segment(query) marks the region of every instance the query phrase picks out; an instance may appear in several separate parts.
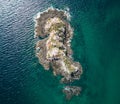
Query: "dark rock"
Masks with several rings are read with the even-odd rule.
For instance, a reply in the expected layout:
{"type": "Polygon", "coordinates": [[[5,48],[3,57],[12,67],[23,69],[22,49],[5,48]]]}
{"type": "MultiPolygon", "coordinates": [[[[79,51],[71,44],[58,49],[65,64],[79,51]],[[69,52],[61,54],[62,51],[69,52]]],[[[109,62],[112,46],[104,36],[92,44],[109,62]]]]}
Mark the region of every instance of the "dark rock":
{"type": "Polygon", "coordinates": [[[67,86],[63,89],[63,93],[66,95],[66,99],[69,100],[74,96],[78,96],[80,94],[81,88],[76,86],[67,86]]]}
{"type": "Polygon", "coordinates": [[[70,76],[66,76],[62,78],[60,82],[66,84],[73,82],[73,80],[70,76]]]}

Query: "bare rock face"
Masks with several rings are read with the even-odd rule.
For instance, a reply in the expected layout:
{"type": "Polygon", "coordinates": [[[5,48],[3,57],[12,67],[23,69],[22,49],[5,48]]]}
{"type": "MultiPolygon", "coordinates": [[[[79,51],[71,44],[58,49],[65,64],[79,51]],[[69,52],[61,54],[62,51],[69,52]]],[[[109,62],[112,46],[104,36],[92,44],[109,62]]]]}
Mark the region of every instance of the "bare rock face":
{"type": "Polygon", "coordinates": [[[63,89],[63,93],[66,95],[66,99],[70,100],[73,96],[78,96],[80,94],[81,88],[76,86],[67,86],[63,89]]]}
{"type": "MultiPolygon", "coordinates": [[[[56,9],[52,8],[48,8],[48,10],[38,14],[35,20],[36,24],[35,25],[35,36],[33,36],[39,40],[36,44],[36,55],[38,58],[40,63],[44,68],[45,70],[49,70],[50,67],[52,67],[54,75],[60,75],[63,77],[60,82],[66,84],[71,83],[76,80],[79,80],[82,73],[82,68],[79,62],[74,62],[72,56],[73,53],[71,47],[70,43],[73,36],[73,30],[71,26],[70,25],[66,11],[56,9]],[[41,38],[43,39],[40,39],[41,38]]],[[[66,94],[67,98],[71,98],[72,96],[77,95],[79,94],[81,89],[79,87],[73,86],[66,86],[63,91],[66,94]]]]}

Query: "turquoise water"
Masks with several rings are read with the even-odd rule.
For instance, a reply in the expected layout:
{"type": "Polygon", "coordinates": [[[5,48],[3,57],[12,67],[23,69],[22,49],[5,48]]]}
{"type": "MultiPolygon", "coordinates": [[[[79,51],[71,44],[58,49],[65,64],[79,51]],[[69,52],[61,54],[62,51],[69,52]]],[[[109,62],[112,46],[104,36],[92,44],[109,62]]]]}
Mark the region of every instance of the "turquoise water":
{"type": "Polygon", "coordinates": [[[120,104],[120,74],[120,38],[120,4],[119,0],[57,0],[0,0],[0,104],[120,104]],[[35,56],[34,45],[35,47],[34,32],[34,23],[33,18],[38,12],[46,9],[52,5],[57,8],[62,8],[69,7],[71,16],[71,24],[74,29],[74,36],[72,40],[72,47],[74,54],[73,56],[75,60],[80,62],[82,64],[84,73],[81,78],[81,80],[74,83],[75,84],[81,86],[83,90],[82,91],[80,96],[72,98],[71,101],[66,101],[62,92],[61,91],[63,85],[59,84],[59,77],[54,77],[51,71],[45,71],[42,66],[38,62],[38,60],[35,56]]]}

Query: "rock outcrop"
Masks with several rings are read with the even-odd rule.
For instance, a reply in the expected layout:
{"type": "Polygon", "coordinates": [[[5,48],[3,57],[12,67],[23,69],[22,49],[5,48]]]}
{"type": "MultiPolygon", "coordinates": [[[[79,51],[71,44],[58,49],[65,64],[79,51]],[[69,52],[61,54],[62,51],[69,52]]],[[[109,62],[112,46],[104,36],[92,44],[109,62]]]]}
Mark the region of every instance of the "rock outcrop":
{"type": "Polygon", "coordinates": [[[63,93],[65,93],[66,97],[66,99],[70,100],[72,98],[70,97],[77,96],[80,94],[81,88],[76,86],[67,86],[63,89],[63,93]]]}
{"type": "MultiPolygon", "coordinates": [[[[35,38],[42,38],[42,40],[39,40],[36,44],[36,56],[38,57],[40,64],[45,68],[43,69],[49,70],[50,67],[52,67],[54,76],[55,75],[60,75],[64,77],[61,79],[61,83],[65,83],[65,84],[73,82],[75,80],[79,80],[82,73],[82,68],[79,62],[74,62],[72,56],[73,53],[71,47],[70,43],[73,35],[73,30],[70,25],[68,19],[68,17],[65,11],[60,10],[51,8],[49,8],[49,9],[42,13],[38,14],[35,20],[36,21],[35,28],[35,38]]],[[[65,87],[64,92],[67,93],[70,93],[72,95],[66,94],[71,97],[68,98],[70,98],[74,95],[78,94],[77,91],[81,92],[79,91],[81,90],[77,87],[74,86],[72,87],[69,86],[65,87]],[[69,92],[68,91],[68,90],[65,90],[66,88],[69,89],[69,92]],[[71,92],[72,91],[74,92],[71,92]]]]}

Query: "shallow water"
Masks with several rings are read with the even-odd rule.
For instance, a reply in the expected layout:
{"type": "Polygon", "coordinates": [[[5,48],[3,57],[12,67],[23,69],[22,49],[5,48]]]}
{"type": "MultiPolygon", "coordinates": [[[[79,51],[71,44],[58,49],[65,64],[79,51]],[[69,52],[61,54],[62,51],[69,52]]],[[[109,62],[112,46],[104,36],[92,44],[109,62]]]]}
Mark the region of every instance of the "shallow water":
{"type": "Polygon", "coordinates": [[[119,37],[120,31],[120,11],[119,13],[120,7],[119,8],[120,3],[119,0],[113,1],[115,0],[74,0],[74,2],[71,0],[24,0],[0,0],[0,104],[77,104],[120,104],[120,85],[119,81],[120,77],[119,75],[120,71],[120,35],[119,37]],[[69,7],[72,18],[71,19],[71,24],[74,29],[74,36],[72,40],[72,47],[74,54],[73,56],[75,60],[80,62],[82,64],[84,73],[82,76],[80,81],[76,81],[74,84],[81,86],[83,90],[80,96],[72,98],[71,101],[66,101],[62,92],[61,91],[63,85],[59,84],[59,77],[54,77],[52,72],[44,70],[42,66],[38,62],[38,60],[35,56],[34,48],[35,44],[34,35],[34,23],[33,18],[38,12],[46,9],[52,5],[57,8],[63,9],[64,8],[69,7]]]}

